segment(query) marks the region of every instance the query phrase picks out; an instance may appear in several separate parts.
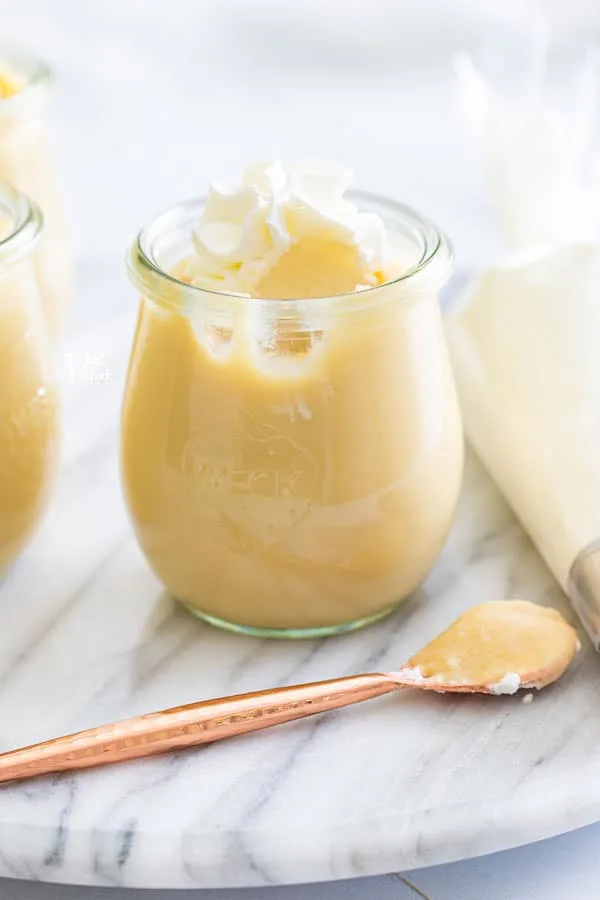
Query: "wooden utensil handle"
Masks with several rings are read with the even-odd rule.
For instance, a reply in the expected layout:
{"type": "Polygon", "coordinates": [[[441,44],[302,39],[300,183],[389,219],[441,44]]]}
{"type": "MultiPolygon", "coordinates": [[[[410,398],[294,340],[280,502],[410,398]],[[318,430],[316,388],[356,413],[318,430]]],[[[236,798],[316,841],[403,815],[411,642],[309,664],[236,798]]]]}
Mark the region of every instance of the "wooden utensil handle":
{"type": "Polygon", "coordinates": [[[398,689],[399,685],[387,674],[373,673],[289,687],[261,691],[195,703],[148,714],[57,738],[0,755],[0,782],[14,781],[45,774],[94,767],[208,743],[352,704],[398,689]]]}

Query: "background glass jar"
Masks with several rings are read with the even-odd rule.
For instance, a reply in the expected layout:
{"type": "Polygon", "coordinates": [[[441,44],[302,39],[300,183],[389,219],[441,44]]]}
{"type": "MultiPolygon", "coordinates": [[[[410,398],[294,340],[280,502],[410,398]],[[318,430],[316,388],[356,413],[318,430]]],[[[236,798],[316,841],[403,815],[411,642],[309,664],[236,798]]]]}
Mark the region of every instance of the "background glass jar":
{"type": "Polygon", "coordinates": [[[58,443],[58,409],[56,388],[52,370],[52,349],[38,284],[35,259],[42,228],[42,218],[38,208],[10,187],[0,184],[0,573],[16,556],[36,525],[47,499],[56,466],[58,443]]]}
{"type": "Polygon", "coordinates": [[[450,271],[449,244],[432,224],[404,206],[356,192],[350,197],[362,209],[379,213],[408,263],[402,277],[377,287],[342,296],[307,300],[256,300],[205,291],[181,282],[171,273],[191,251],[191,228],[200,216],[202,200],[170,209],[139,235],[130,255],[129,274],[142,295],[126,390],[122,424],[122,467],[126,498],[140,544],[159,580],[196,615],[223,627],[260,635],[291,637],[322,635],[359,627],[388,613],[420,583],[439,553],[454,514],[462,475],[463,441],[458,407],[436,294],[450,271]]]}
{"type": "Polygon", "coordinates": [[[44,307],[51,335],[55,337],[59,334],[66,306],[71,299],[73,288],[73,262],[70,236],[68,231],[55,170],[44,127],[44,117],[51,91],[52,79],[50,71],[44,64],[0,47],[0,74],[5,72],[8,82],[13,76],[17,81],[18,90],[0,99],[0,181],[7,182],[30,197],[40,206],[44,217],[44,234],[37,252],[36,265],[44,307]]]}

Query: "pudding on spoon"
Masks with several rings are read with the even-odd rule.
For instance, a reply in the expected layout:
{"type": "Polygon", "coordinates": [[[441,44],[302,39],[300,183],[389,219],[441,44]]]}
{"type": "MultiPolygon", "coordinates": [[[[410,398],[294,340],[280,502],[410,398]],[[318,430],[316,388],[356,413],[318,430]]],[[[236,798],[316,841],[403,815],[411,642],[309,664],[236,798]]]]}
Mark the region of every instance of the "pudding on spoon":
{"type": "Polygon", "coordinates": [[[410,659],[407,665],[397,673],[393,673],[403,685],[444,692],[463,692],[499,694],[514,694],[520,689],[535,688],[540,689],[556,680],[568,667],[579,647],[579,642],[575,631],[556,610],[519,600],[488,602],[469,609],[446,630],[410,659]]]}

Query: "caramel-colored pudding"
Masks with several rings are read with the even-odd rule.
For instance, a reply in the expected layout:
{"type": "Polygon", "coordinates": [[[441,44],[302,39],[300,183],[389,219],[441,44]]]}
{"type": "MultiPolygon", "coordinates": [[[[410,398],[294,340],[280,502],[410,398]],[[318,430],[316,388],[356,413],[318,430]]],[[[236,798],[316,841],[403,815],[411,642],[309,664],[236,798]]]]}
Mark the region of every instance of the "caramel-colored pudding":
{"type": "Polygon", "coordinates": [[[428,680],[432,688],[488,691],[493,694],[511,694],[522,688],[541,688],[554,681],[566,670],[579,648],[576,630],[554,609],[519,600],[489,601],[467,610],[441,634],[411,658],[403,672],[412,672],[416,675],[415,682],[424,685],[428,680]]]}
{"type": "Polygon", "coordinates": [[[46,137],[43,120],[43,112],[48,75],[44,70],[22,73],[17,67],[0,64],[0,181],[13,185],[36,202],[44,215],[44,232],[36,250],[35,262],[45,312],[51,336],[59,335],[66,307],[72,295],[73,265],[70,235],[66,223],[51,152],[46,137]]]}
{"type": "MultiPolygon", "coordinates": [[[[453,516],[461,479],[463,447],[458,409],[434,289],[414,293],[402,282],[350,294],[338,310],[331,301],[311,300],[284,313],[281,305],[196,292],[187,308],[179,294],[166,304],[150,290],[142,297],[123,410],[122,453],[125,494],[139,541],[155,573],[171,592],[198,613],[247,629],[314,631],[371,620],[397,604],[420,583],[440,551],[453,516]]],[[[267,288],[258,283],[256,293],[297,298],[297,276],[305,293],[318,294],[356,276],[342,265],[335,271],[321,258],[322,269],[299,267],[290,253],[292,265],[270,269],[267,288]]]]}
{"type": "MultiPolygon", "coordinates": [[[[56,389],[51,369],[51,349],[30,250],[17,262],[8,258],[11,238],[0,246],[0,541],[0,573],[17,555],[36,526],[46,502],[56,467],[58,436],[58,409],[56,389]]],[[[0,219],[0,241],[12,231],[6,219],[0,219]]]]}

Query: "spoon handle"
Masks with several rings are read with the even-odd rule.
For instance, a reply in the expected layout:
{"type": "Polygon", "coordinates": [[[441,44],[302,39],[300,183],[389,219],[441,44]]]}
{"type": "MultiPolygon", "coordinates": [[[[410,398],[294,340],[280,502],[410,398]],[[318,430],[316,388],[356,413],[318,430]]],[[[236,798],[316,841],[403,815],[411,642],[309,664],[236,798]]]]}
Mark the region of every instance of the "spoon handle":
{"type": "Polygon", "coordinates": [[[194,703],[140,716],[76,733],[0,754],[0,782],[15,781],[46,774],[94,767],[144,757],[212,742],[356,703],[396,690],[400,685],[386,673],[372,673],[313,683],[249,693],[194,703]]]}

